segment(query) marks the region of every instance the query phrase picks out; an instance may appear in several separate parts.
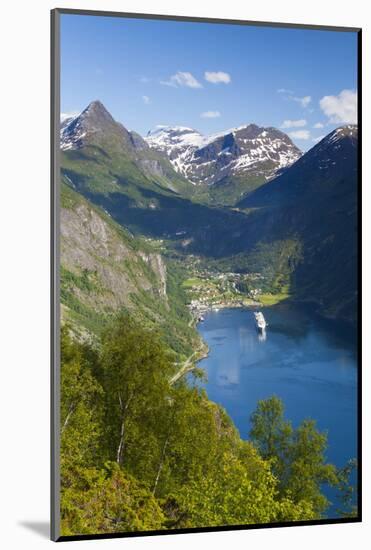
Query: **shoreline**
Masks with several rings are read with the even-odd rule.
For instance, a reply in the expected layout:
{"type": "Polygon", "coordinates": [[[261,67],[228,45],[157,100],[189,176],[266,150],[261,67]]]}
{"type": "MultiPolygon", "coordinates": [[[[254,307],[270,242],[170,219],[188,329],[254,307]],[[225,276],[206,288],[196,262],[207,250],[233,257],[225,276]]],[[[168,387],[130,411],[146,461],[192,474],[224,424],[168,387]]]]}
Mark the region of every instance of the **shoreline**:
{"type": "Polygon", "coordinates": [[[208,356],[210,351],[208,346],[200,336],[200,341],[201,343],[199,348],[185,360],[182,366],[173,376],[169,381],[169,384],[172,385],[185,375],[197,368],[197,364],[202,360],[208,356]]]}
{"type": "MultiPolygon", "coordinates": [[[[217,311],[221,309],[249,308],[254,307],[264,307],[264,305],[260,302],[252,300],[246,300],[245,302],[241,301],[238,301],[226,303],[211,304],[193,308],[194,309],[190,309],[191,314],[197,313],[198,314],[206,313],[210,311],[217,311]]],[[[195,318],[197,325],[197,319],[195,318]]]]}
{"type": "MultiPolygon", "coordinates": [[[[206,342],[200,336],[201,344],[197,350],[187,358],[183,365],[174,376],[170,379],[169,384],[173,384],[185,375],[194,370],[202,360],[208,357],[210,350],[206,342]]],[[[249,300],[248,303],[239,302],[225,303],[216,305],[210,305],[195,309],[191,313],[193,317],[189,324],[197,328],[197,325],[202,322],[198,317],[199,314],[215,311],[216,312],[222,309],[231,309],[260,307],[263,305],[256,301],[249,300]],[[193,315],[196,311],[197,316],[193,315]]]]}

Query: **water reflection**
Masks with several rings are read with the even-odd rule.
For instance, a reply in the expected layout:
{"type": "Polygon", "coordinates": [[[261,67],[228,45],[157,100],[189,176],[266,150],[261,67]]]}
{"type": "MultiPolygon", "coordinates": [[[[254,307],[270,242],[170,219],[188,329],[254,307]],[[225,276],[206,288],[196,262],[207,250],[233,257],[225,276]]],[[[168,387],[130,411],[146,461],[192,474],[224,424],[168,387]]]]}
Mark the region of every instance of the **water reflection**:
{"type": "MultiPolygon", "coordinates": [[[[250,430],[250,417],[259,399],[266,399],[276,393],[284,402],[286,415],[296,426],[305,418],[314,418],[319,429],[328,432],[328,445],[327,456],[329,461],[341,467],[357,453],[357,370],[355,331],[334,322],[323,321],[312,313],[286,305],[263,310],[268,324],[267,330],[261,333],[257,332],[252,311],[240,309],[224,310],[207,314],[204,322],[197,327],[209,346],[210,355],[199,364],[207,373],[207,382],[203,384],[210,398],[224,407],[232,418],[243,438],[247,438],[250,430]]],[[[329,492],[328,497],[333,500],[329,492]]]]}
{"type": "Polygon", "coordinates": [[[204,385],[210,398],[224,406],[241,432],[242,437],[247,437],[249,430],[249,418],[259,399],[265,399],[275,394],[283,399],[287,416],[295,425],[308,417],[314,418],[321,430],[327,430],[329,435],[328,458],[340,466],[356,454],[356,396],[357,390],[356,347],[348,332],[335,323],[321,320],[313,314],[286,306],[263,310],[269,326],[262,334],[257,332],[252,311],[246,310],[222,310],[217,313],[212,312],[206,315],[205,322],[199,325],[199,329],[210,350],[210,355],[199,364],[207,374],[207,381],[204,385]]]}
{"type": "Polygon", "coordinates": [[[259,343],[260,342],[265,342],[267,338],[266,331],[266,329],[261,330],[263,331],[259,331],[258,336],[259,343]]]}

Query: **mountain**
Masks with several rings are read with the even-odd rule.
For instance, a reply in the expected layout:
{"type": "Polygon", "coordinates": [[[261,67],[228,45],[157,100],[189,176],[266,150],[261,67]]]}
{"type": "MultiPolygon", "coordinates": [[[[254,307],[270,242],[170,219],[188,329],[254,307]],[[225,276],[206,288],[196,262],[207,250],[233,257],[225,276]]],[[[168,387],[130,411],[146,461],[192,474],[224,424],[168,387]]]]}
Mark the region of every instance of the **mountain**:
{"type": "Polygon", "coordinates": [[[194,151],[204,146],[207,142],[207,138],[197,131],[187,127],[177,126],[173,127],[167,126],[157,126],[155,130],[149,131],[145,139],[148,144],[151,148],[160,152],[169,158],[175,170],[189,179],[192,179],[192,158],[194,151]]]}
{"type": "Polygon", "coordinates": [[[195,130],[185,127],[158,127],[147,135],[145,139],[151,148],[165,155],[170,161],[176,171],[198,186],[196,193],[200,198],[208,195],[211,202],[228,202],[232,204],[243,195],[275,176],[279,171],[291,165],[301,156],[301,152],[286,134],[272,127],[263,128],[254,124],[250,124],[218,134],[206,137],[195,130]]]}
{"type": "Polygon", "coordinates": [[[340,179],[349,183],[349,178],[353,179],[357,170],[357,160],[358,130],[356,125],[348,125],[339,128],[330,133],[304,155],[291,167],[283,174],[266,184],[238,203],[240,207],[260,207],[270,205],[283,205],[307,199],[317,194],[327,194],[333,192],[340,179]]]}
{"type": "Polygon", "coordinates": [[[122,227],[115,223],[109,215],[91,203],[62,182],[61,189],[60,231],[61,237],[61,267],[60,272],[62,321],[70,326],[72,331],[81,339],[91,339],[100,335],[112,316],[123,310],[131,313],[143,325],[160,331],[174,353],[185,355],[191,354],[193,344],[198,345],[198,336],[189,325],[189,315],[185,306],[185,299],[180,292],[176,269],[170,260],[166,260],[151,244],[135,237],[122,227]]]}
{"type": "MultiPolygon", "coordinates": [[[[190,193],[192,185],[180,175],[175,172],[169,161],[151,149],[138,133],[128,131],[122,124],[114,120],[112,116],[100,101],[92,101],[77,117],[64,119],[61,124],[60,139],[61,150],[65,153],[61,160],[70,158],[74,159],[93,160],[94,164],[109,165],[108,172],[114,170],[116,164],[122,176],[126,176],[128,181],[137,180],[142,180],[144,185],[158,187],[186,195],[190,193]]],[[[108,173],[104,180],[108,179],[110,188],[115,181],[108,173]]]]}
{"type": "Polygon", "coordinates": [[[161,239],[167,253],[179,256],[197,255],[207,264],[226,271],[241,271],[265,274],[265,292],[278,292],[287,287],[294,299],[316,303],[320,311],[330,317],[355,321],[357,274],[357,126],[344,126],[331,133],[304,155],[293,152],[283,133],[271,128],[261,129],[252,125],[209,139],[188,128],[178,127],[175,134],[164,127],[147,139],[117,123],[100,102],[93,102],[78,116],[69,121],[61,128],[61,172],[64,186],[86,201],[117,227],[128,229],[136,239],[150,238],[161,239]],[[234,158],[229,169],[246,166],[239,176],[226,176],[213,184],[191,183],[174,169],[175,161],[192,157],[192,166],[203,165],[206,158],[218,157],[216,162],[207,161],[214,167],[227,153],[226,148],[234,158]],[[235,209],[228,207],[233,201],[237,201],[235,209]],[[163,145],[154,149],[154,140],[163,145]],[[290,165],[295,154],[301,157],[290,165]],[[244,149],[245,153],[237,159],[237,154],[244,149]],[[289,149],[279,149],[284,142],[289,149]]]}
{"type": "Polygon", "coordinates": [[[292,287],[294,295],[297,299],[316,302],[327,316],[356,321],[357,281],[357,207],[358,135],[357,126],[347,125],[333,131],[304,155],[291,167],[281,175],[258,189],[238,204],[252,213],[250,220],[250,238],[260,239],[268,242],[273,239],[292,238],[300,243],[301,257],[293,271],[292,280],[292,287]]]}
{"type": "Polygon", "coordinates": [[[126,130],[124,126],[116,122],[100,102],[96,101],[92,103],[77,117],[61,130],[61,172],[67,184],[91,202],[107,211],[119,223],[135,233],[152,237],[171,239],[181,250],[191,250],[208,254],[221,254],[223,246],[222,237],[228,228],[231,232],[240,225],[240,219],[245,215],[225,209],[214,208],[192,201],[189,197],[194,186],[175,171],[169,161],[156,151],[152,150],[138,134],[126,130]]]}

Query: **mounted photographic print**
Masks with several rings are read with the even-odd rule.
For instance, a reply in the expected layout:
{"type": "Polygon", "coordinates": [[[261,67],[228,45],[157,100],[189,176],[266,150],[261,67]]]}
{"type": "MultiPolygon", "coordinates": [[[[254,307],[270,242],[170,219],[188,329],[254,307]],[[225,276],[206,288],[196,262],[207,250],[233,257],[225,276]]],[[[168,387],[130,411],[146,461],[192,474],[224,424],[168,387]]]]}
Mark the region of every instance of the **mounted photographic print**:
{"type": "Polygon", "coordinates": [[[360,521],[360,303],[359,203],[360,199],[360,29],[356,29],[57,9],[52,12],[52,539],[65,540],[360,521]]]}

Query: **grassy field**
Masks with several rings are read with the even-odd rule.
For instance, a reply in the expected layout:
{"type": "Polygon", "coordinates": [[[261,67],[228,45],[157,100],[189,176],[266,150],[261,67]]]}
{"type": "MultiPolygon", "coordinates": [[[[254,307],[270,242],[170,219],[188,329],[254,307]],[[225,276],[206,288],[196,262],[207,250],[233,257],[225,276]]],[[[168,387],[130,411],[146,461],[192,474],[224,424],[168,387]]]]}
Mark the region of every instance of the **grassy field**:
{"type": "Polygon", "coordinates": [[[206,285],[206,281],[202,279],[196,277],[192,277],[187,279],[182,283],[183,288],[192,288],[196,286],[204,286],[206,285]]]}
{"type": "Polygon", "coordinates": [[[282,287],[281,292],[273,294],[271,293],[264,293],[259,296],[259,302],[260,302],[265,306],[272,306],[290,298],[289,285],[285,285],[287,286],[282,287]]]}

